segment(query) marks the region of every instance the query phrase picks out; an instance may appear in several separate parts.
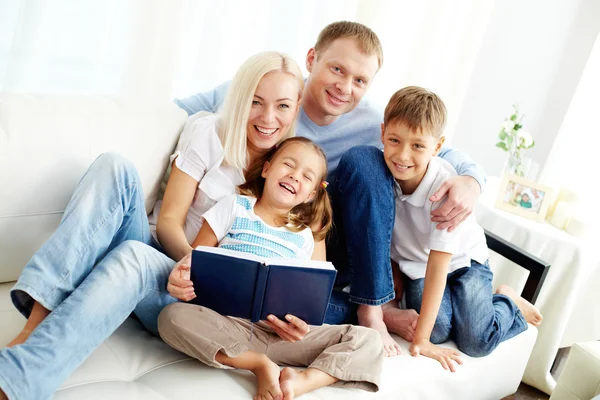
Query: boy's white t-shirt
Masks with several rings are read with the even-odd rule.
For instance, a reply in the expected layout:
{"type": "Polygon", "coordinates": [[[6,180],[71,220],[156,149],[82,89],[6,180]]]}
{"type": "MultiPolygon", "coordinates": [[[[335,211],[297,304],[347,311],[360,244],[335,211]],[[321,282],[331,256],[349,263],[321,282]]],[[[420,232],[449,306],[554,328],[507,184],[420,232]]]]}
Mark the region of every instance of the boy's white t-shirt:
{"type": "Polygon", "coordinates": [[[469,267],[472,259],[482,264],[488,259],[489,254],[483,229],[477,223],[474,215],[471,215],[452,232],[436,229],[438,222],[431,222],[431,211],[441,206],[443,202],[433,203],[429,199],[433,194],[446,180],[457,175],[453,167],[446,161],[437,157],[433,157],[421,182],[413,194],[403,195],[400,186],[396,181],[395,190],[395,205],[396,209],[391,248],[391,258],[400,265],[400,270],[413,280],[424,277],[430,250],[434,250],[453,254],[448,271],[449,273],[463,267],[469,267]]]}
{"type": "Polygon", "coordinates": [[[312,232],[308,227],[301,231],[294,232],[285,227],[274,227],[267,224],[253,212],[256,201],[254,197],[238,195],[229,195],[221,200],[203,215],[205,220],[213,230],[219,242],[218,247],[236,251],[254,254],[261,257],[280,258],[311,259],[314,248],[314,240],[312,232]]]}
{"type": "MultiPolygon", "coordinates": [[[[224,156],[224,150],[218,135],[219,119],[218,115],[209,115],[198,118],[191,117],[182,132],[175,151],[170,157],[170,164],[175,160],[175,164],[180,170],[199,182],[185,221],[184,231],[189,244],[194,241],[204,221],[202,215],[224,197],[237,193],[237,187],[245,182],[242,171],[223,164],[224,156]]],[[[163,200],[158,200],[155,205],[153,212],[149,217],[150,227],[154,239],[158,241],[156,234],[156,224],[163,200]]]]}

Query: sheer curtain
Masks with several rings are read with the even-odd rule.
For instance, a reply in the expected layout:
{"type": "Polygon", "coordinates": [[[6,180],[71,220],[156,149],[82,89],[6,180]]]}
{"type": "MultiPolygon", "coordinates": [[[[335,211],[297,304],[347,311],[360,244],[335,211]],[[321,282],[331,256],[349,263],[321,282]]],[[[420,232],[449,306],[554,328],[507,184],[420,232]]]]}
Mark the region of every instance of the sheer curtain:
{"type": "Polygon", "coordinates": [[[307,50],[313,45],[320,30],[328,23],[338,20],[353,20],[369,25],[379,36],[383,42],[385,62],[369,93],[370,100],[383,107],[395,89],[411,84],[428,87],[442,96],[451,112],[447,133],[451,135],[490,14],[495,0],[451,2],[435,0],[416,2],[405,0],[304,0],[300,2],[285,2],[269,0],[90,0],[82,2],[78,0],[0,0],[0,90],[15,92],[81,93],[148,96],[171,98],[209,89],[230,78],[245,58],[259,51],[276,50],[288,53],[303,67],[307,50]]]}
{"type": "Polygon", "coordinates": [[[600,190],[598,186],[598,153],[600,149],[600,127],[598,119],[600,84],[600,35],[598,35],[576,90],[551,151],[542,176],[542,181],[551,183],[555,187],[568,189],[578,194],[578,208],[575,213],[590,228],[600,223],[600,215],[597,211],[598,197],[600,190]]]}

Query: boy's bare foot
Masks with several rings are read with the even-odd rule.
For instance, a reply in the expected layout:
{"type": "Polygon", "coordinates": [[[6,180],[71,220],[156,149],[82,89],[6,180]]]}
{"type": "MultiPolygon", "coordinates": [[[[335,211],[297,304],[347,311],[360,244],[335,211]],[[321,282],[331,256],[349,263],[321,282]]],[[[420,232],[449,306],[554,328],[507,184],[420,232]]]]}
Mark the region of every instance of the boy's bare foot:
{"type": "Polygon", "coordinates": [[[360,304],[357,311],[359,325],[371,328],[377,330],[380,334],[384,348],[384,355],[388,357],[398,356],[401,352],[401,348],[390,335],[383,319],[383,312],[381,306],[376,306],[364,305],[360,304]]]}
{"type": "Polygon", "coordinates": [[[540,326],[542,322],[543,317],[539,310],[532,304],[517,294],[510,286],[506,285],[500,285],[495,293],[505,295],[512,299],[516,304],[522,313],[528,323],[530,323],[535,326],[540,326]]]}
{"type": "MultiPolygon", "coordinates": [[[[31,333],[32,331],[24,329],[11,341],[11,342],[7,344],[7,347],[11,347],[24,343],[27,339],[31,333]]],[[[0,400],[4,399],[3,398],[0,394],[0,400]]]]}
{"type": "Polygon", "coordinates": [[[279,366],[272,361],[265,355],[264,358],[257,367],[250,370],[252,372],[256,375],[258,382],[257,394],[253,397],[253,400],[282,400],[282,393],[279,382],[280,372],[279,366]]]}
{"type": "Polygon", "coordinates": [[[414,335],[417,325],[419,315],[415,310],[411,309],[407,310],[398,308],[394,306],[383,306],[383,320],[389,332],[397,334],[409,342],[413,342],[414,335]]]}

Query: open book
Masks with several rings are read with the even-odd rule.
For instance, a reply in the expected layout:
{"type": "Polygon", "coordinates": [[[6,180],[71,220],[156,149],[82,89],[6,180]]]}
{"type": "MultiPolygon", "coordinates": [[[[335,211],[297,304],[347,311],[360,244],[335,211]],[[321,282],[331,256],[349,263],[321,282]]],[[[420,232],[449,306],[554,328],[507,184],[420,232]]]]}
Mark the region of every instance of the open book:
{"type": "Polygon", "coordinates": [[[204,306],[225,315],[249,319],[253,322],[266,319],[267,315],[272,314],[283,320],[286,314],[294,315],[311,325],[322,325],[336,276],[336,270],[330,262],[281,258],[267,259],[250,254],[220,248],[199,246],[192,253],[191,277],[197,297],[190,302],[204,306]]]}

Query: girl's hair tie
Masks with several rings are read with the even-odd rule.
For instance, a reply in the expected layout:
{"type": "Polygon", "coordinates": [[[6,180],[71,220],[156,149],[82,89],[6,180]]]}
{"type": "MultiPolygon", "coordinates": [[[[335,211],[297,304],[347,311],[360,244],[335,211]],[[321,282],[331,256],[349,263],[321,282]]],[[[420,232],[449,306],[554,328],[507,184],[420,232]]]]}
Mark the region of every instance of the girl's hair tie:
{"type": "Polygon", "coordinates": [[[329,184],[327,181],[322,181],[320,185],[321,185],[322,188],[326,189],[329,184]]]}

